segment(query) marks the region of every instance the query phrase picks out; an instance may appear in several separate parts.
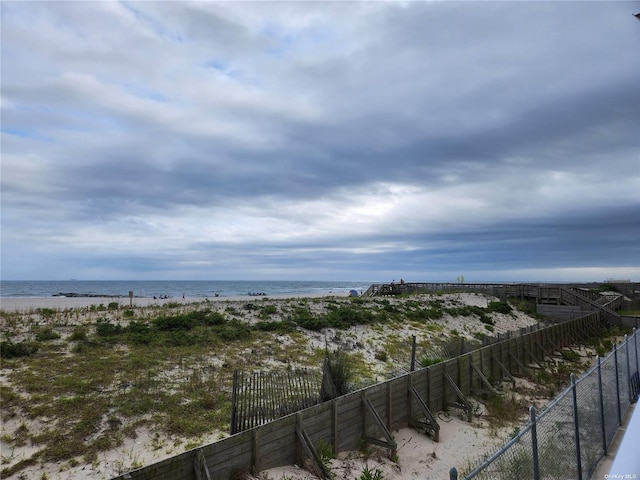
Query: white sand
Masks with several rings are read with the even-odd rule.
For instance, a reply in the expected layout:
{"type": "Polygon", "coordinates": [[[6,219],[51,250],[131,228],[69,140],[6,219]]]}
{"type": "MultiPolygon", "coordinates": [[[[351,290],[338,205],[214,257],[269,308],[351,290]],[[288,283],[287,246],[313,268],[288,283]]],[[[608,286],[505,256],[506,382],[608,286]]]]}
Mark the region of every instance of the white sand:
{"type": "MultiPolygon", "coordinates": [[[[462,469],[503,441],[500,435],[490,434],[486,419],[478,417],[470,424],[454,416],[450,418],[440,411],[438,415],[441,427],[439,444],[413,429],[406,428],[394,433],[398,446],[398,464],[393,463],[377,453],[365,461],[370,470],[381,469],[386,480],[414,479],[446,479],[452,465],[462,469]]],[[[193,446],[194,440],[168,438],[153,434],[144,428],[137,430],[137,439],[126,439],[125,444],[114,450],[102,453],[94,464],[71,466],[67,463],[36,465],[8,478],[40,478],[44,473],[47,479],[77,479],[90,478],[107,479],[136,467],[147,465],[180,453],[193,446]]],[[[423,341],[442,336],[442,332],[449,332],[454,328],[463,336],[471,339],[476,332],[489,333],[478,318],[445,316],[432,322],[442,325],[441,332],[421,331],[419,325],[406,324],[393,327],[385,324],[376,328],[359,326],[340,331],[306,332],[310,350],[319,345],[346,343],[351,351],[361,353],[371,365],[381,364],[377,380],[383,380],[386,366],[375,358],[377,348],[384,343],[386,335],[407,338],[415,334],[423,341]]],[[[6,298],[1,300],[0,307],[3,311],[32,313],[34,309],[41,308],[82,310],[79,317],[74,314],[74,322],[92,321],[89,306],[117,302],[124,307],[129,306],[129,298],[99,297],[49,297],[45,298],[6,298]]],[[[226,302],[250,302],[272,300],[277,303],[284,302],[283,298],[310,297],[303,295],[272,297],[253,296],[174,299],[133,298],[133,304],[140,307],[165,304],[171,302],[188,304],[209,301],[214,308],[222,310],[227,306],[226,302]]],[[[332,466],[337,479],[358,479],[363,469],[363,459],[356,453],[342,453],[332,466]]],[[[514,311],[512,315],[490,314],[495,322],[495,333],[513,330],[536,323],[535,319],[514,311]]],[[[484,306],[495,298],[474,294],[449,294],[436,297],[450,305],[464,304],[484,306]]],[[[308,471],[291,466],[264,472],[260,477],[274,480],[314,478],[308,471]]],[[[9,450],[7,444],[2,442],[3,467],[34,454],[28,445],[23,449],[9,450]]],[[[222,432],[213,432],[197,441],[200,446],[220,439],[222,432]]],[[[10,436],[19,421],[2,424],[2,434],[10,436]]],[[[238,306],[246,321],[250,323],[255,320],[252,313],[238,306]]],[[[322,308],[321,304],[312,301],[308,306],[313,309],[322,308]]],[[[391,298],[391,304],[404,300],[391,298]]],[[[0,375],[0,381],[5,382],[7,377],[0,375]]],[[[526,412],[523,412],[523,425],[526,420],[526,412]]],[[[425,302],[433,297],[424,296],[425,302]]],[[[286,368],[275,364],[273,368],[286,368]]]]}
{"type": "MultiPolygon", "coordinates": [[[[460,472],[485,454],[491,453],[504,442],[504,438],[490,434],[485,422],[477,421],[469,423],[455,416],[448,416],[441,412],[438,416],[440,427],[439,443],[411,428],[404,428],[392,433],[398,446],[397,462],[391,461],[387,456],[387,451],[376,447],[368,456],[359,452],[341,453],[331,464],[330,470],[335,474],[335,480],[358,480],[366,467],[372,474],[379,469],[385,480],[407,480],[411,479],[430,480],[448,480],[450,468],[455,466],[460,472]]],[[[288,466],[262,471],[256,478],[267,480],[310,480],[318,478],[308,471],[296,466],[288,466]]]]}
{"type": "Polygon", "coordinates": [[[160,306],[169,303],[177,303],[186,305],[194,303],[213,302],[251,301],[267,299],[307,298],[340,297],[347,297],[348,293],[337,292],[329,295],[319,294],[290,294],[263,296],[253,296],[245,295],[241,296],[197,297],[175,297],[164,299],[148,297],[135,297],[131,300],[127,297],[65,297],[61,296],[41,297],[8,297],[0,298],[0,310],[11,312],[28,312],[35,309],[42,308],[58,309],[58,310],[90,307],[94,305],[102,305],[106,306],[115,301],[122,307],[134,306],[143,307],[155,305],[160,306]]]}

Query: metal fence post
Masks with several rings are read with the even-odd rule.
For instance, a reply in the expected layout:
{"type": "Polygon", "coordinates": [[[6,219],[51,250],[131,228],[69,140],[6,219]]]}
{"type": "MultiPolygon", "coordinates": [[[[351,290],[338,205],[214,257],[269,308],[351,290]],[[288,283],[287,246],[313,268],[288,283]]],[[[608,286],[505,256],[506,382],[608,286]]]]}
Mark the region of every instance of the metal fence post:
{"type": "Polygon", "coordinates": [[[449,472],[449,480],[458,480],[458,472],[456,468],[454,467],[452,467],[449,472]]]}
{"type": "Polygon", "coordinates": [[[573,407],[574,427],[576,447],[576,453],[578,480],[582,480],[582,466],[581,459],[580,436],[577,400],[577,391],[575,375],[572,372],[570,376],[571,382],[572,393],[573,399],[573,407]]]}
{"type": "Polygon", "coordinates": [[[625,335],[624,340],[625,338],[626,365],[627,363],[627,374],[628,378],[626,379],[628,388],[627,390],[628,392],[629,404],[633,401],[632,385],[631,378],[630,359],[629,350],[629,346],[628,335],[625,335]]]}
{"type": "Polygon", "coordinates": [[[535,406],[531,406],[529,410],[530,415],[531,429],[532,448],[532,452],[533,470],[534,480],[539,480],[540,478],[539,468],[538,445],[537,437],[536,414],[535,406]]]}
{"type": "Polygon", "coordinates": [[[415,371],[416,351],[416,337],[414,334],[412,337],[411,362],[410,365],[410,370],[411,372],[415,371]]]}
{"type": "Polygon", "coordinates": [[[640,373],[640,364],[638,348],[638,336],[637,334],[638,332],[634,326],[633,330],[633,334],[635,350],[636,366],[636,372],[640,373]]]}
{"type": "Polygon", "coordinates": [[[617,342],[614,346],[614,356],[615,370],[616,386],[617,406],[617,410],[618,422],[619,426],[622,426],[621,410],[620,397],[619,372],[617,348],[617,342]]]}
{"type": "Polygon", "coordinates": [[[600,416],[601,422],[601,429],[604,455],[607,455],[607,444],[605,424],[604,400],[603,396],[602,375],[601,364],[601,360],[600,356],[597,356],[598,387],[599,393],[600,416]]]}

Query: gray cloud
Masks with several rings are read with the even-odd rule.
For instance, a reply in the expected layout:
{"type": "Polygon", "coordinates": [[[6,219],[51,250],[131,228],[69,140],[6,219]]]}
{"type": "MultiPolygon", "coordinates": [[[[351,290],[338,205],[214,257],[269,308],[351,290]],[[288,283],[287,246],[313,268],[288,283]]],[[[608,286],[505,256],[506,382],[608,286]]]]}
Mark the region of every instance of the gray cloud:
{"type": "Polygon", "coordinates": [[[519,2],[301,3],[255,2],[3,2],[2,7],[2,278],[140,278],[338,278],[374,279],[404,272],[416,280],[453,279],[460,273],[490,279],[600,279],[592,276],[638,276],[640,227],[639,65],[635,51],[640,31],[629,2],[519,2]]]}

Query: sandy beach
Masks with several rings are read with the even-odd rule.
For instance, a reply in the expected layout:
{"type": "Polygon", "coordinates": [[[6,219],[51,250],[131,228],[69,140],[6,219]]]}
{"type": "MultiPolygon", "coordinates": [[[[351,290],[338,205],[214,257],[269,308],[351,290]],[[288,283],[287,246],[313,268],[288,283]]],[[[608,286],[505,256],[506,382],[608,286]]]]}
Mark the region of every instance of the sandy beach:
{"type": "Polygon", "coordinates": [[[116,302],[120,307],[124,308],[132,306],[136,307],[161,306],[170,303],[176,303],[186,305],[205,302],[237,302],[267,299],[281,300],[292,298],[315,298],[338,297],[347,297],[349,292],[337,292],[329,295],[321,294],[294,294],[261,296],[261,295],[252,296],[248,295],[237,296],[185,297],[156,298],[150,297],[134,297],[130,299],[126,297],[110,297],[106,296],[76,297],[53,296],[49,297],[6,297],[0,298],[0,310],[8,312],[26,312],[40,308],[46,308],[59,310],[85,308],[100,305],[108,306],[111,302],[116,302]]]}

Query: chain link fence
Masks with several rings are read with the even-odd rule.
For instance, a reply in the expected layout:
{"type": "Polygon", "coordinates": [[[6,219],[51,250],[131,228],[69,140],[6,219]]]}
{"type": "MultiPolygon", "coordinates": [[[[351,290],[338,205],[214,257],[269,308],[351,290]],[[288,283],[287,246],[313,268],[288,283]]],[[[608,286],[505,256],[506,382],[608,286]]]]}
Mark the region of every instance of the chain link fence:
{"type": "MultiPolygon", "coordinates": [[[[481,461],[465,476],[463,480],[505,480],[526,479],[543,480],[589,479],[601,458],[606,454],[615,434],[632,402],[637,401],[640,390],[640,332],[634,329],[632,336],[626,336],[622,344],[614,346],[613,351],[603,358],[598,357],[595,365],[578,379],[572,374],[571,385],[538,414],[531,406],[529,423],[495,453],[486,459],[481,461]]],[[[452,467],[449,480],[458,480],[458,471],[452,467]]]]}

